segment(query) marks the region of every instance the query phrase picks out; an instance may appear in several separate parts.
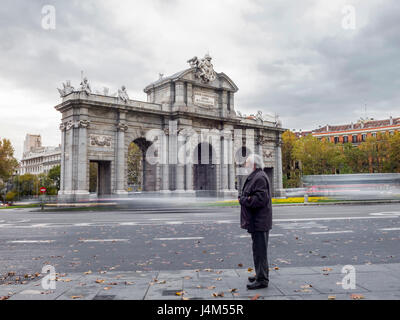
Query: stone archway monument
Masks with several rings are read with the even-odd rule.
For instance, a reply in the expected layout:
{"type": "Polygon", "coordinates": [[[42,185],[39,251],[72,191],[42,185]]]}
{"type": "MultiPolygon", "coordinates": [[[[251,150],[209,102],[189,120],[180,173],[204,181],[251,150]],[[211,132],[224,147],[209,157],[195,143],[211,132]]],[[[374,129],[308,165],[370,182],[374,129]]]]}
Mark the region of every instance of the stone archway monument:
{"type": "Polygon", "coordinates": [[[62,113],[62,121],[59,127],[62,133],[61,180],[59,196],[72,199],[89,197],[89,169],[91,163],[96,163],[98,175],[97,191],[99,195],[118,194],[127,194],[127,161],[129,144],[134,141],[138,143],[143,154],[143,180],[144,190],[163,193],[172,193],[198,194],[205,191],[218,195],[236,196],[241,183],[237,176],[241,174],[241,164],[247,155],[252,152],[262,155],[266,172],[270,177],[275,196],[280,196],[282,190],[281,135],[284,130],[277,118],[268,119],[259,112],[255,115],[247,116],[235,111],[234,96],[238,89],[232,80],[224,73],[218,73],[214,71],[210,56],[206,55],[203,59],[193,58],[189,60],[190,68],[166,77],[162,76],[143,90],[147,95],[147,102],[130,99],[124,85],[114,94],[109,94],[109,90],[105,88],[103,92],[93,91],[87,78],[82,79],[79,89],[75,89],[68,80],[59,91],[63,101],[54,108],[62,113]]]}

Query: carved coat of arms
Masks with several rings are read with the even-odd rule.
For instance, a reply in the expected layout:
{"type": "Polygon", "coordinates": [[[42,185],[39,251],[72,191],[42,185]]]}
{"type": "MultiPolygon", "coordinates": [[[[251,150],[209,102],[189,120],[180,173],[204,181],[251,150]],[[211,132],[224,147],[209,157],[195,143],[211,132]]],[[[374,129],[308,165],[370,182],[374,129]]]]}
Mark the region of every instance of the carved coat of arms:
{"type": "Polygon", "coordinates": [[[205,83],[216,80],[216,74],[213,68],[213,66],[211,62],[212,58],[207,53],[204,58],[200,60],[196,57],[196,56],[189,60],[188,61],[188,62],[192,68],[196,68],[195,73],[196,78],[198,78],[203,82],[205,83]]]}

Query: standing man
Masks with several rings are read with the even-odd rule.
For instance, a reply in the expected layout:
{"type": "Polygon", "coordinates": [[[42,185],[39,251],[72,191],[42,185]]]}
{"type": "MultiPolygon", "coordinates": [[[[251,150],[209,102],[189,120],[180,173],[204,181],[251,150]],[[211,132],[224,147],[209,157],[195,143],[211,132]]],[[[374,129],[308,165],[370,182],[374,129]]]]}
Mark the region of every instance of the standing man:
{"type": "Polygon", "coordinates": [[[249,174],[238,197],[241,208],[241,228],[246,229],[251,234],[252,240],[252,247],[255,271],[257,276],[247,278],[252,283],[247,285],[248,290],[267,288],[269,281],[269,270],[267,254],[269,231],[272,227],[272,208],[270,187],[270,183],[267,174],[262,170],[263,166],[262,157],[256,154],[252,154],[246,159],[245,168],[249,174]]]}

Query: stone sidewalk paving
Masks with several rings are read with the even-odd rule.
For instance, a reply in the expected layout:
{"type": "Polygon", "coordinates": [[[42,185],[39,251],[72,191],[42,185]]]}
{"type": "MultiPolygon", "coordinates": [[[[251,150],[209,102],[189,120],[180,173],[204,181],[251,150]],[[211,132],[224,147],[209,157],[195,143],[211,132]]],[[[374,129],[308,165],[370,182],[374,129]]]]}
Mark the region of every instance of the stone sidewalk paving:
{"type": "Polygon", "coordinates": [[[204,299],[211,300],[231,299],[286,300],[313,299],[317,300],[386,299],[396,300],[400,298],[400,263],[394,264],[354,265],[356,272],[356,289],[343,289],[341,284],[345,275],[341,272],[343,266],[319,267],[290,267],[270,270],[270,284],[268,288],[259,290],[246,290],[247,276],[253,275],[253,271],[246,269],[207,269],[170,271],[134,272],[111,271],[106,273],[89,272],[78,274],[57,274],[56,290],[44,290],[41,285],[41,280],[36,280],[26,284],[6,284],[0,285],[0,298],[12,300],[52,300],[56,299],[65,300],[111,300],[130,299],[139,300],[143,299],[158,300],[204,299]]]}

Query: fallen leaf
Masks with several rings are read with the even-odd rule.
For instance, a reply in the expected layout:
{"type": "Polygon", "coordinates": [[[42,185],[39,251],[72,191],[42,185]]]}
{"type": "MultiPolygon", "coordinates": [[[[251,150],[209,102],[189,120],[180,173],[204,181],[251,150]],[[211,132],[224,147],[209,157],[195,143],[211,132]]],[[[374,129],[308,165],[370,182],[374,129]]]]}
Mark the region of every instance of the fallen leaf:
{"type": "Polygon", "coordinates": [[[359,294],[351,294],[351,299],[356,300],[364,299],[365,297],[363,295],[359,294]]]}
{"type": "Polygon", "coordinates": [[[108,290],[112,289],[112,287],[104,287],[104,290],[108,290]]]}
{"type": "Polygon", "coordinates": [[[71,299],[80,299],[84,297],[81,295],[77,296],[71,296],[71,299]]]}
{"type": "Polygon", "coordinates": [[[335,300],[336,298],[336,296],[328,296],[328,300],[335,300]]]}
{"type": "Polygon", "coordinates": [[[228,290],[232,293],[237,291],[237,288],[233,288],[233,289],[228,290]]]}
{"type": "Polygon", "coordinates": [[[103,279],[96,279],[95,282],[100,284],[105,282],[105,280],[103,279]]]}
{"type": "Polygon", "coordinates": [[[210,286],[206,288],[210,290],[212,289],[215,289],[217,287],[213,286],[210,286]]]}
{"type": "Polygon", "coordinates": [[[243,265],[244,264],[240,263],[239,262],[238,267],[242,268],[240,267],[243,267],[243,265]]]}
{"type": "Polygon", "coordinates": [[[260,294],[257,294],[250,299],[252,300],[257,300],[260,296],[260,294]]]}
{"type": "Polygon", "coordinates": [[[89,275],[87,274],[92,274],[92,271],[90,270],[86,272],[83,274],[89,275]]]}
{"type": "Polygon", "coordinates": [[[175,293],[177,294],[175,295],[179,296],[182,296],[184,293],[184,291],[179,291],[175,293]]]}
{"type": "Polygon", "coordinates": [[[224,293],[222,292],[218,292],[220,293],[213,293],[212,295],[215,297],[224,297],[224,293]]]}
{"type": "Polygon", "coordinates": [[[253,270],[253,268],[249,267],[247,271],[250,272],[254,271],[253,270]]]}

